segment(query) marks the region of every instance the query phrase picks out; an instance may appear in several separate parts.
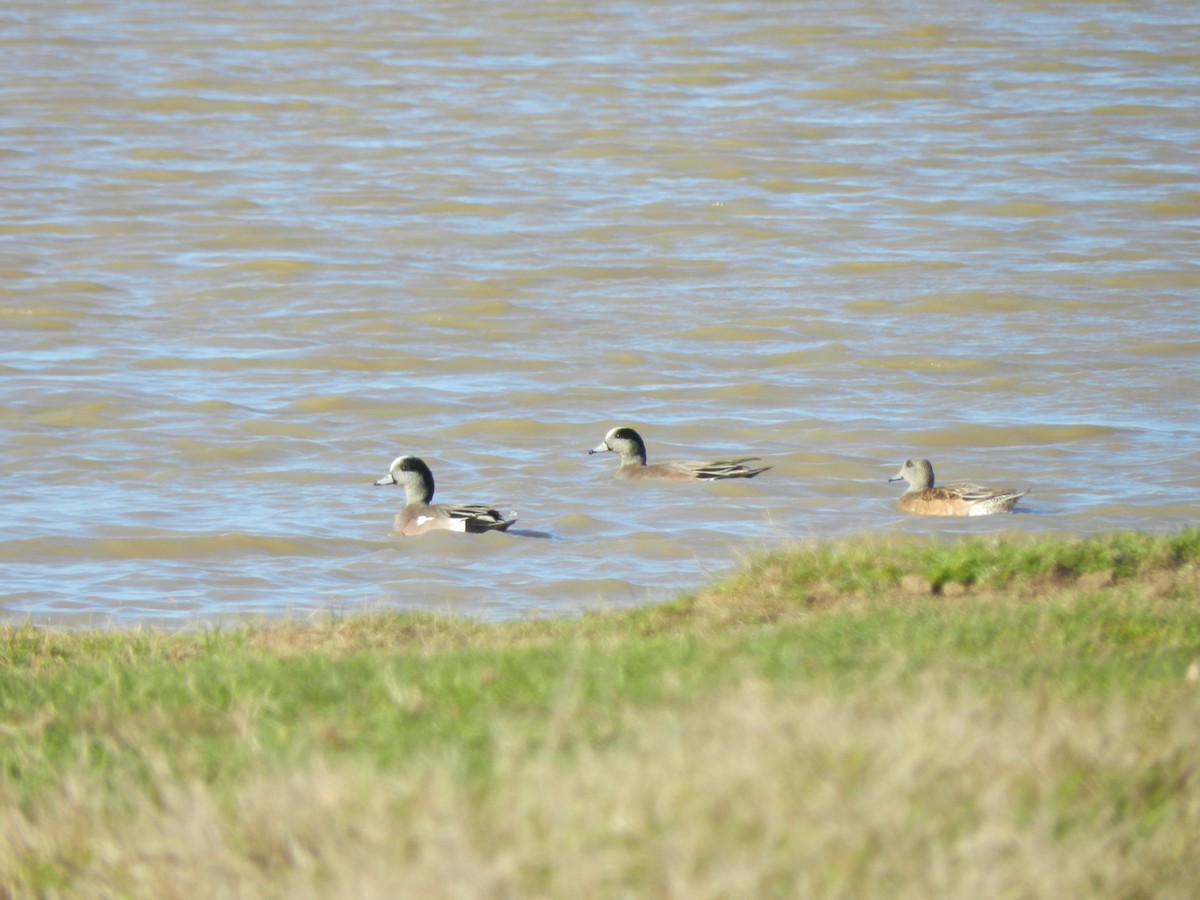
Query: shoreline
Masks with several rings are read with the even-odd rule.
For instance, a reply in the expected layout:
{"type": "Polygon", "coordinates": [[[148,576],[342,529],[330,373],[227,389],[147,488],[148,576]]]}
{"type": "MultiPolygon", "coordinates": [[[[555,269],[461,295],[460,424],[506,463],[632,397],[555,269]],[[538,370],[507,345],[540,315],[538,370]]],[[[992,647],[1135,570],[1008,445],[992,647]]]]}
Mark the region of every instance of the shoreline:
{"type": "Polygon", "coordinates": [[[1185,896],[1200,877],[1193,841],[1200,828],[1200,565],[1200,529],[1171,535],[1117,534],[1080,538],[1009,535],[958,540],[830,541],[763,554],[711,586],[660,605],[495,624],[425,613],[383,613],[180,633],[142,629],[80,632],[1,625],[0,893],[7,895],[140,896],[538,895],[839,896],[1185,896]]]}

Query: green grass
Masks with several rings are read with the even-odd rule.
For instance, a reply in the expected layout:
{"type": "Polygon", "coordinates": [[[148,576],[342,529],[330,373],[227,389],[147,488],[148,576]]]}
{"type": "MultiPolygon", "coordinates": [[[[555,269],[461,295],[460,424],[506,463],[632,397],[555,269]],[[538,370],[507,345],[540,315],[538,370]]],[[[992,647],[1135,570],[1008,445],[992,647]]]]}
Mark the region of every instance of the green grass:
{"type": "Polygon", "coordinates": [[[490,624],[424,615],[375,615],[181,634],[146,630],[75,632],[0,626],[0,896],[344,895],[925,896],[1185,896],[1200,879],[1200,780],[1194,760],[1200,741],[1200,639],[1200,531],[1170,535],[1116,534],[1087,539],[988,538],[953,543],[855,540],[799,547],[755,558],[723,582],[668,604],[570,619],[490,624]]]}
{"type": "Polygon", "coordinates": [[[947,543],[926,541],[870,539],[832,542],[799,549],[784,550],[758,558],[727,586],[736,590],[761,580],[765,574],[780,570],[782,591],[795,598],[820,590],[879,593],[898,587],[903,576],[910,574],[924,576],[935,590],[948,583],[1004,588],[1019,582],[1068,581],[1085,574],[1107,572],[1118,578],[1178,568],[1200,559],[1200,530],[1191,529],[1168,536],[1123,532],[1087,538],[1041,538],[1004,536],[947,543]]]}

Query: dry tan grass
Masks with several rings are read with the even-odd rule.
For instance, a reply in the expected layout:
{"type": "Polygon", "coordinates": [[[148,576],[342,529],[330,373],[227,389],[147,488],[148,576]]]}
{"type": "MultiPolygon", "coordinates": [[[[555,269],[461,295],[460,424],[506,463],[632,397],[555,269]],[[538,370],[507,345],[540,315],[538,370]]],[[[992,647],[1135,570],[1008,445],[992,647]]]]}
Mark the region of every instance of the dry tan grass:
{"type": "Polygon", "coordinates": [[[80,777],[30,811],[0,804],[0,867],[14,896],[33,859],[62,874],[68,895],[84,897],[643,897],[1186,897],[1200,881],[1200,781],[1194,761],[1200,735],[1196,690],[1180,676],[1180,708],[1167,713],[1114,703],[1099,711],[1058,699],[990,698],[932,681],[839,696],[825,692],[803,695],[749,680],[703,707],[625,714],[608,740],[572,743],[555,724],[576,714],[574,697],[563,696],[539,744],[499,723],[495,777],[484,787],[464,781],[454,759],[426,759],[387,773],[346,759],[282,771],[261,771],[221,790],[170,778],[164,765],[154,791],[116,792],[80,777]]]}

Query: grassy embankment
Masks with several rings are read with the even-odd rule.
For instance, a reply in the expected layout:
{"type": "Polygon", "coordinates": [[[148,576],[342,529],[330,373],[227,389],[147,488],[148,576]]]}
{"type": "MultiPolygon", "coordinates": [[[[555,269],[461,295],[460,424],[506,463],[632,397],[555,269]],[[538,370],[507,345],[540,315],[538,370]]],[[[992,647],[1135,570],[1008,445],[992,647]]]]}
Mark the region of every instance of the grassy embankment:
{"type": "Polygon", "coordinates": [[[416,615],[380,615],[189,634],[140,631],[72,633],[0,627],[0,896],[260,896],[1081,897],[1193,897],[1200,874],[1200,530],[1165,537],[1124,534],[1092,539],[973,539],[955,543],[855,540],[782,552],[750,561],[739,574],[707,590],[662,606],[558,620],[495,625],[416,615]]]}

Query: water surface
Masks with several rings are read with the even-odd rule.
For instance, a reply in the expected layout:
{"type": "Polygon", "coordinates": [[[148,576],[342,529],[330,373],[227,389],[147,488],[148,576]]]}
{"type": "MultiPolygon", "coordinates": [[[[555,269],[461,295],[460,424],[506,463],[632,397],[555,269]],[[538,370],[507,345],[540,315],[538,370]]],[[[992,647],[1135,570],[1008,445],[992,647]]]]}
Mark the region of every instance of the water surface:
{"type": "Polygon", "coordinates": [[[184,624],[389,607],[446,610],[494,619],[654,601],[713,578],[756,549],[837,534],[1169,530],[1193,523],[1200,500],[1200,272],[1195,259],[1200,230],[1200,17],[1191,3],[773,3],[759,2],[363,3],[14,3],[0,12],[0,617],[44,622],[184,624]],[[370,486],[402,452],[424,456],[437,475],[439,500],[488,502],[520,513],[517,535],[398,537],[389,533],[401,492],[370,486]],[[930,456],[941,478],[1033,487],[1020,516],[943,522],[902,517],[887,479],[908,455],[930,456]],[[585,455],[614,424],[637,426],[655,459],[757,453],[775,466],[754,481],[655,485],[612,482],[613,458],[585,455]]]}

